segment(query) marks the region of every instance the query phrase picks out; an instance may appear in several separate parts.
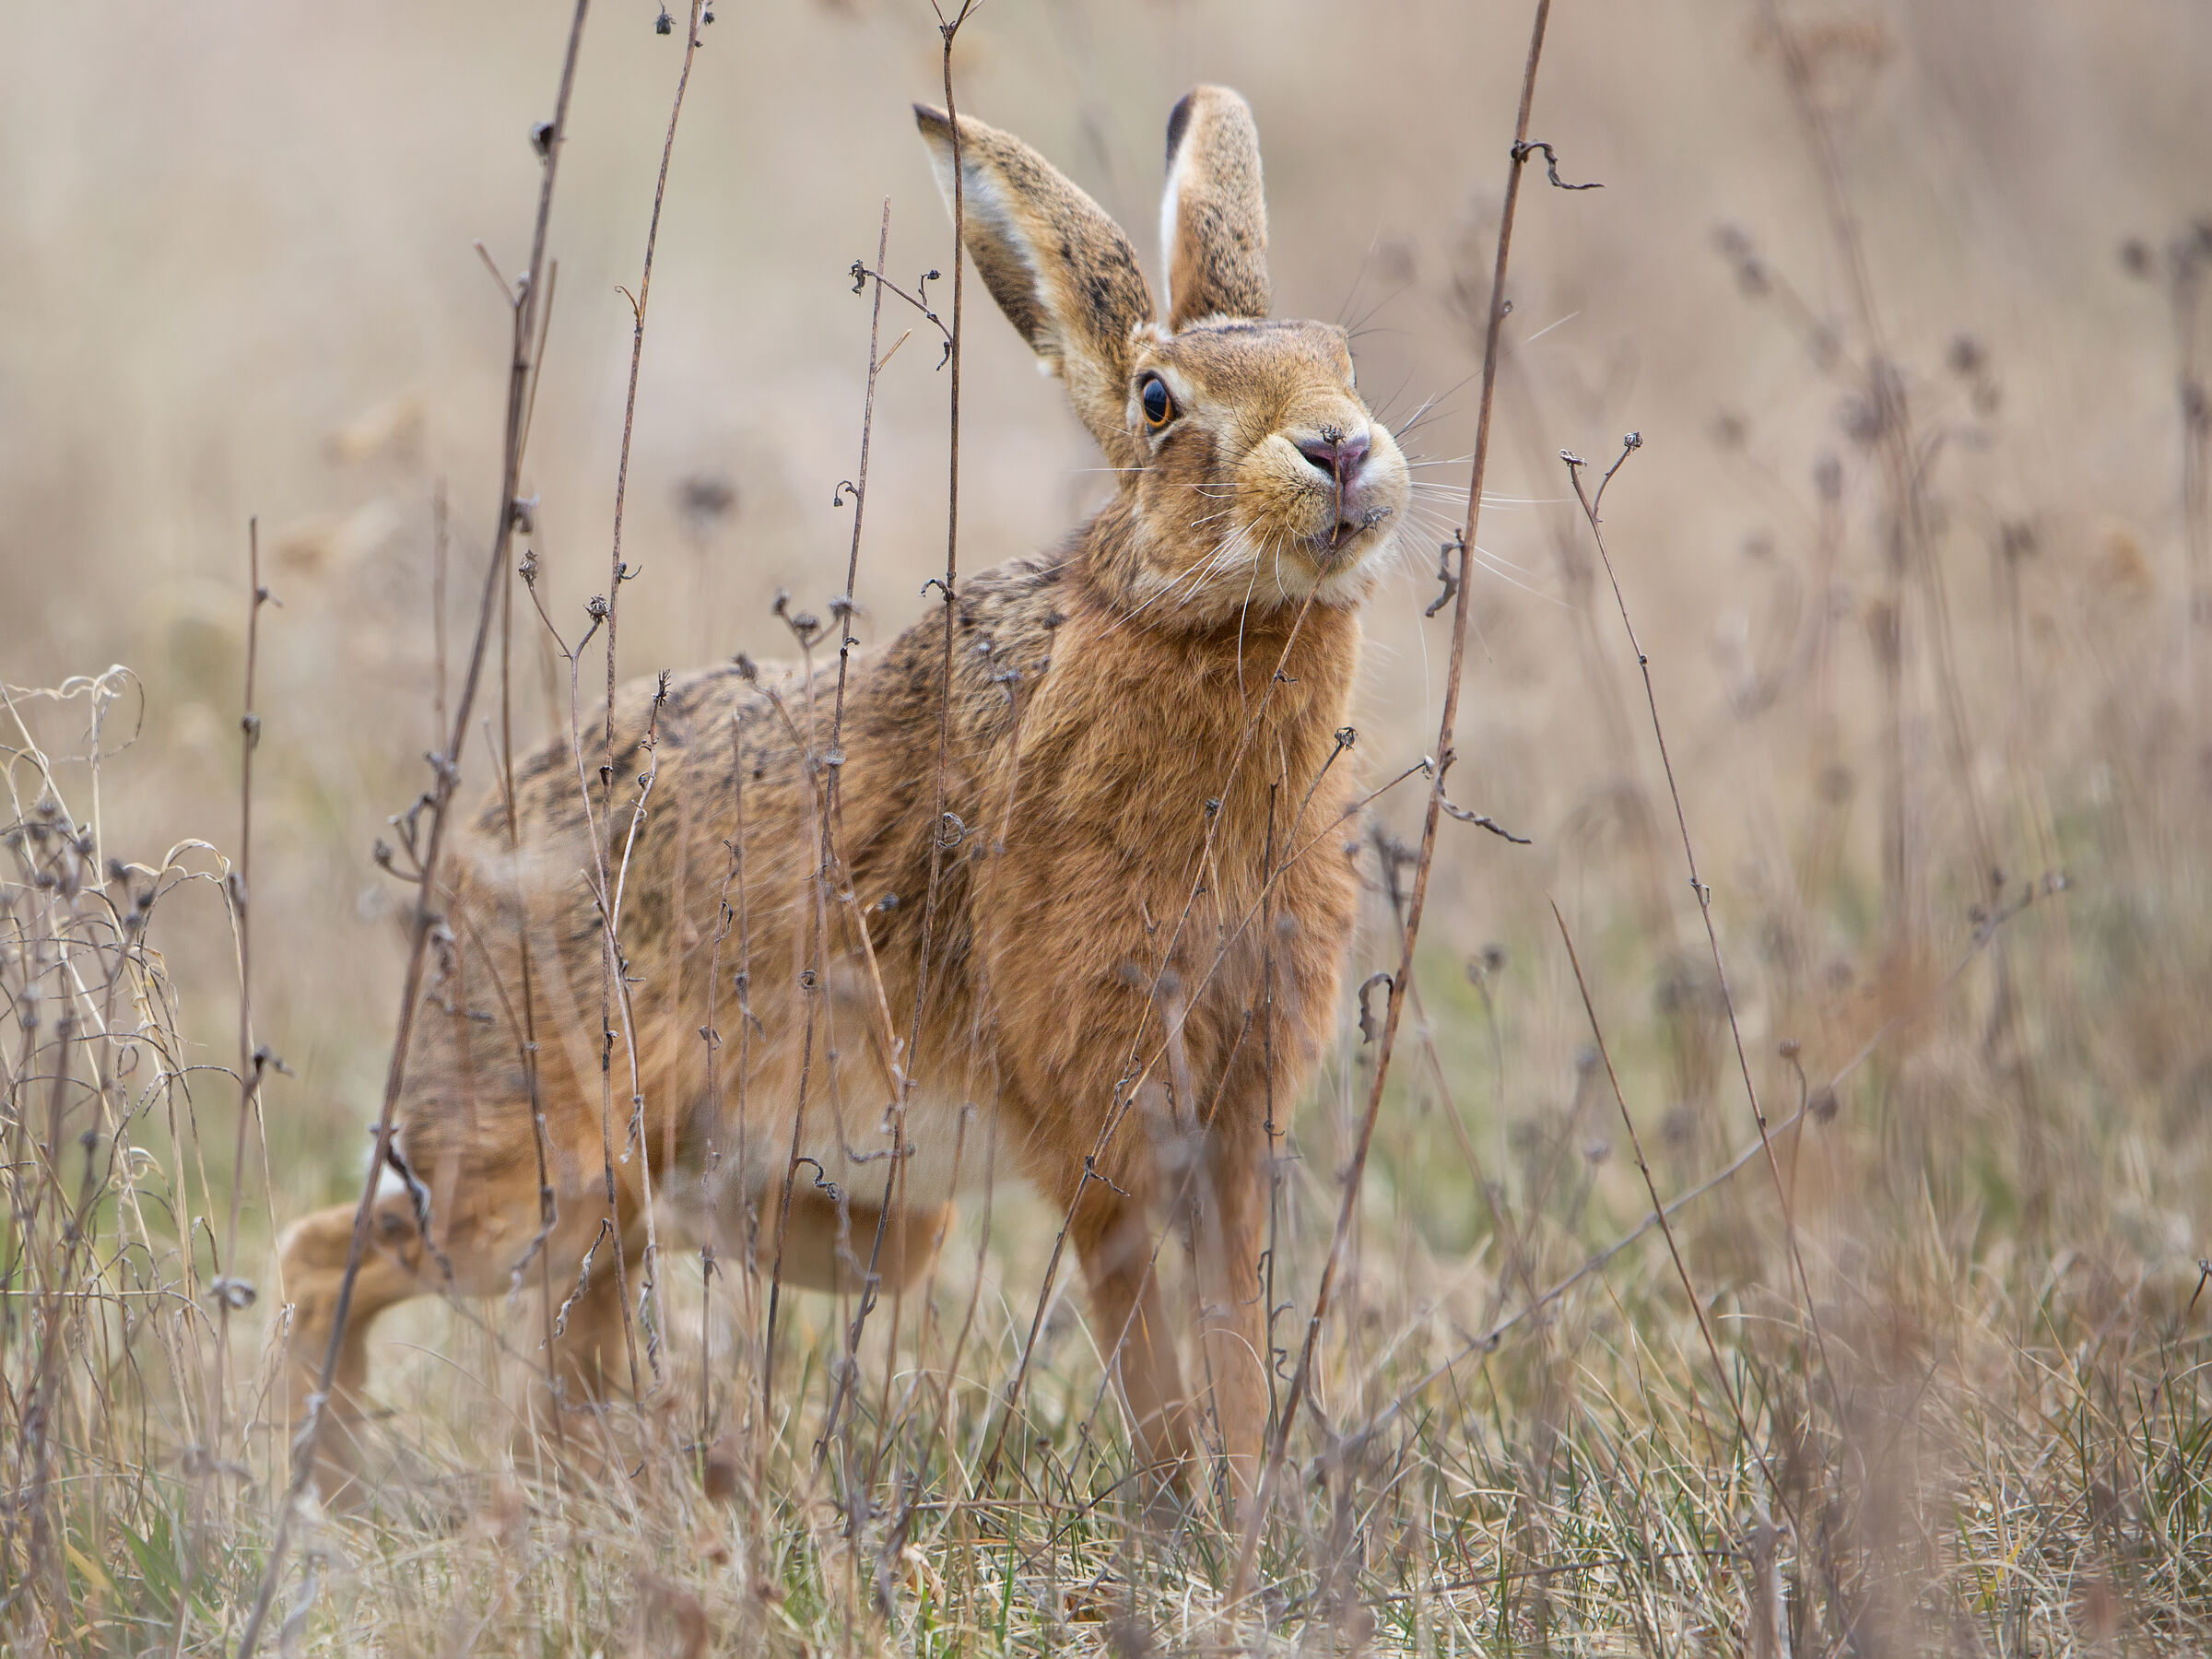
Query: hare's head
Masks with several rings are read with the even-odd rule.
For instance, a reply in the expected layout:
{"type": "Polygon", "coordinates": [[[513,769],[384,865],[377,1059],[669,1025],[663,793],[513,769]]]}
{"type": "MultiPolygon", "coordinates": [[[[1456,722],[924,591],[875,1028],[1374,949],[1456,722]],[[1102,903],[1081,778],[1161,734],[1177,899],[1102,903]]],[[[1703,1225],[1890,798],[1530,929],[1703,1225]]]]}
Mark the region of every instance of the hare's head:
{"type": "MultiPolygon", "coordinates": [[[[1119,475],[1122,507],[1091,551],[1116,596],[1171,627],[1305,602],[1350,606],[1362,599],[1396,535],[1410,497],[1406,463],[1395,442],[1358,395],[1346,332],[1326,323],[1270,320],[1265,214],[1255,126],[1244,100],[1225,88],[1199,87],[1178,102],[1169,123],[1162,232],[1170,293],[1161,322],[1127,238],[1094,202],[1018,139],[962,116],[959,124],[959,171],[965,247],[993,295],[1049,370],[1065,379],[1073,406],[1119,475]]],[[[916,106],[948,204],[955,189],[955,133],[942,112],[916,106]]]]}

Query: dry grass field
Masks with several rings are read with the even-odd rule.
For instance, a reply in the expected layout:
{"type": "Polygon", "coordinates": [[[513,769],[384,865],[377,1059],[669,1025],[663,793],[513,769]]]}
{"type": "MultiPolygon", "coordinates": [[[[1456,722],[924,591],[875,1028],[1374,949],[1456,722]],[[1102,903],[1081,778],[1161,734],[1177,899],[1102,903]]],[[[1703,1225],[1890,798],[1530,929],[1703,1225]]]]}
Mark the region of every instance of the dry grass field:
{"type": "MultiPolygon", "coordinates": [[[[375,1496],[354,1513],[288,1505],[291,1453],[274,1392],[287,1303],[272,1241],[290,1221],[359,1197],[409,959],[414,889],[371,850],[435,780],[500,518],[511,300],[525,265],[571,8],[464,6],[0,7],[0,1630],[23,1653],[2188,1653],[2212,1647],[2212,19],[2197,0],[1558,0],[1536,86],[1497,369],[1492,449],[1470,577],[1453,795],[1528,841],[1445,818],[1401,1027],[1255,1575],[1236,1595],[1240,1537],[1208,1491],[1147,1505],[1077,1274],[1043,1268],[1060,1217],[999,1184],[947,1236],[927,1290],[877,1309],[855,1341],[846,1299],[783,1297],[763,1414],[763,1284],[672,1241],[637,1314],[651,1338],[642,1394],[568,1425],[592,1472],[565,1478],[517,1414],[540,1316],[524,1297],[423,1299],[376,1326],[375,1496]]],[[[1278,1403],[1298,1360],[1384,1044],[1355,991],[1397,968],[1453,618],[1438,546],[1465,517],[1502,192],[1532,7],[1520,0],[992,0],[973,8],[951,53],[961,109],[1053,157],[1155,254],[1160,132],[1200,81],[1250,99],[1266,152],[1277,310],[1352,328],[1361,388],[1418,463],[1416,523],[1370,610],[1356,748],[1366,897],[1319,1082],[1288,1113],[1270,1254],[1278,1403]]],[[[942,97],[930,0],[713,0],[675,131],[634,389],[616,665],[624,677],[792,650],[776,595],[819,609],[842,590],[868,369],[868,302],[853,277],[888,204],[893,281],[950,273],[951,236],[908,106],[942,97]]],[[[538,595],[571,641],[606,589],[637,291],[685,39],[653,0],[591,8],[551,199],[557,267],[517,491],[538,595]]],[[[959,552],[964,572],[1053,544],[1112,490],[1061,394],[971,277],[962,342],[959,552]]],[[[948,379],[927,322],[893,303],[873,427],[854,632],[877,644],[929,614],[946,554],[948,379]]],[[[459,765],[465,807],[491,784],[490,742],[567,731],[567,672],[519,595],[509,674],[494,663],[459,765]]],[[[1160,1255],[1171,1298],[1190,1295],[1180,1247],[1160,1255]]]]}

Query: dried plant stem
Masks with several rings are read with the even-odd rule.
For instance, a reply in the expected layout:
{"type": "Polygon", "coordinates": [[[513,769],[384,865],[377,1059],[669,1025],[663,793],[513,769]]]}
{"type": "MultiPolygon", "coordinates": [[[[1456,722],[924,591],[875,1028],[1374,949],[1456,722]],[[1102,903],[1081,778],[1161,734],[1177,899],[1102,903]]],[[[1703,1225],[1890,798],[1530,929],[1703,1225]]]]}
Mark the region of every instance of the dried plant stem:
{"type": "MultiPolygon", "coordinates": [[[[705,1047],[703,1099],[719,1103],[718,1061],[723,1042],[718,1022],[718,996],[723,947],[734,919],[729,892],[741,869],[741,844],[734,840],[729,843],[730,860],[719,892],[715,932],[711,943],[705,985],[704,1019],[698,1032],[705,1047]]],[[[715,1230],[711,1220],[702,1231],[700,1250],[702,1282],[706,1299],[701,1316],[702,1341],[699,1433],[702,1452],[713,1440],[713,1282],[719,1270],[715,1251],[715,1230]]],[[[710,1218],[719,1214],[721,1147],[716,1136],[717,1112],[707,1113],[703,1151],[705,1213],[710,1218]]],[[[733,780],[742,770],[742,748],[735,719],[732,721],[733,780]]]]}
{"type": "Polygon", "coordinates": [[[963,0],[958,12],[948,19],[936,0],[931,0],[941,37],[941,76],[952,155],[952,324],[947,344],[949,372],[946,567],[941,583],[944,638],[933,808],[929,832],[929,869],[918,950],[914,1007],[904,1057],[908,1075],[915,1073],[923,1018],[929,990],[930,964],[941,882],[946,782],[949,748],[949,724],[956,609],[965,253],[965,196],[961,135],[955,100],[952,60],[957,35],[979,0],[963,0]]]}
{"type": "MultiPolygon", "coordinates": [[[[1571,936],[1555,900],[1548,900],[1572,970],[1582,1001],[1640,1173],[1652,1204],[1652,1211],[1695,1317],[1718,1382],[1746,1447],[1765,1471],[1765,1461],[1745,1417],[1740,1398],[1712,1335],[1703,1301],[1696,1290],[1674,1235],[1671,1223],[1642,1149],[1640,1135],[1625,1100],[1571,936]]],[[[1769,1487],[1787,1507],[1789,1500],[1766,1470],[1769,1487]]]]}
{"type": "Polygon", "coordinates": [[[617,688],[617,638],[620,587],[631,575],[621,557],[621,541],[645,324],[655,248],[678,122],[698,46],[703,0],[691,0],[679,75],[668,122],[651,213],[639,287],[635,295],[628,295],[633,314],[632,351],[628,378],[613,518],[606,641],[607,728],[605,734],[609,790],[614,750],[613,711],[617,688]]]}
{"type": "MultiPolygon", "coordinates": [[[[872,272],[877,285],[871,306],[868,371],[866,380],[857,477],[852,493],[854,513],[844,593],[844,613],[840,618],[839,667],[831,729],[832,748],[841,741],[851,651],[859,641],[851,635],[856,588],[857,568],[865,513],[877,381],[886,359],[878,352],[884,271],[887,259],[890,201],[887,195],[882,206],[877,258],[872,272]]],[[[827,789],[833,803],[840,794],[840,775],[834,769],[827,789]]]]}
{"type": "MultiPolygon", "coordinates": [[[[890,201],[883,202],[870,316],[869,358],[865,394],[858,468],[853,494],[853,522],[842,603],[833,619],[839,629],[839,662],[829,754],[824,758],[822,836],[817,887],[841,872],[836,853],[837,837],[841,829],[842,731],[850,653],[856,641],[852,633],[858,564],[865,511],[877,383],[883,364],[879,353],[884,268],[887,260],[890,201]]],[[[904,1157],[903,1135],[906,1102],[912,1087],[912,1069],[900,1065],[898,1054],[887,1052],[887,1062],[894,1068],[895,1105],[891,1162],[855,1315],[848,1329],[844,1367],[840,1375],[818,1444],[824,1453],[834,1439],[841,1408],[854,1382],[859,1338],[876,1301],[882,1243],[904,1157]]],[[[865,938],[865,918],[856,923],[865,938]]],[[[849,888],[850,881],[841,878],[840,887],[849,888]]]]}
{"type": "MultiPolygon", "coordinates": [[[[678,122],[698,46],[703,0],[691,0],[686,27],[685,46],[665,138],[637,293],[629,296],[633,318],[632,349],[627,386],[612,526],[609,583],[606,600],[606,692],[601,817],[611,834],[616,740],[615,704],[618,687],[618,629],[620,589],[634,574],[622,560],[622,530],[653,265],[678,122]]],[[[601,1024],[602,1117],[605,1193],[610,1215],[619,1214],[612,1132],[612,1074],[616,1004],[629,1001],[619,935],[619,893],[605,887],[603,864],[601,1024]]],[[[626,1243],[619,1224],[615,1227],[614,1263],[633,1398],[641,1396],[635,1320],[629,1290],[626,1243]]],[[[625,1132],[626,1157],[634,1140],[645,1195],[641,1206],[647,1230],[645,1275],[650,1282],[654,1246],[649,1149],[637,1133],[634,1109],[625,1132]]],[[[626,1007],[623,1019],[635,1105],[637,1062],[634,1036],[626,1007]]],[[[649,1332],[646,1344],[656,1381],[658,1377],[657,1343],[649,1332]]],[[[639,813],[633,812],[631,833],[633,840],[639,813]]]]}
{"type": "Polygon", "coordinates": [[[1277,1488],[1291,1431],[1311,1382],[1316,1347],[1357,1211],[1359,1192],[1413,970],[1414,954],[1424,911],[1453,743],[1471,610],[1470,550],[1477,541],[1506,307],[1505,282],[1521,182],[1526,160],[1534,94],[1551,0],[1536,0],[1509,160],[1486,330],[1477,435],[1471,467],[1465,528],[1458,537],[1459,564],[1451,648],[1434,769],[1402,938],[1399,971],[1393,976],[1372,1082],[1350,1162],[1343,1176],[1343,1193],[1330,1249],[1323,1265],[1299,1359],[1277,1415],[1259,1488],[1246,1517],[1229,1604],[1241,1605],[1251,1583],[1265,1524],[1277,1488]]]}
{"type": "Polygon", "coordinates": [[[805,990],[806,1011],[800,1074],[794,1109],[793,1128],[778,1211],[776,1237],[762,1338],[760,1389],[763,1435],[773,1436],[772,1391],[774,1370],[774,1339],[780,1305],[790,1210],[804,1143],[804,1131],[815,1048],[815,1034],[820,994],[818,972],[817,984],[805,990]]]}
{"type": "Polygon", "coordinates": [[[1804,1314],[1825,1374],[1834,1377],[1797,1235],[1789,1183],[1784,1180],[1773,1150],[1768,1120],[1752,1076],[1712,910],[1712,890],[1700,875],[1684,805],[1664,735],[1649,659],[1638,637],[1603,535],[1599,508],[1606,487],[1641,444],[1641,436],[1631,433],[1625,441],[1621,455],[1603,477],[1594,494],[1586,489],[1581,459],[1563,453],[1562,457],[1621,615],[1624,629],[1635,653],[1657,747],[1684,851],[1688,877],[1698,903],[1738,1066],[1781,1207],[1788,1257],[1803,1300],[1804,1314]]]}
{"type": "Polygon", "coordinates": [[[444,751],[433,768],[429,828],[422,856],[400,1010],[371,1161],[357,1210],[345,1269],[335,1303],[331,1334],[305,1423],[292,1449],[294,1464],[254,1601],[240,1637],[240,1659],[252,1659],[284,1571],[302,1498],[314,1472],[314,1454],[363,1257],[379,1182],[391,1152],[394,1124],[417,1007],[420,1005],[428,944],[435,918],[435,880],[472,708],[485,658],[497,590],[521,510],[517,500],[524,424],[535,365],[530,347],[546,251],[552,194],[589,0],[578,0],[569,35],[553,116],[546,135],[539,196],[528,269],[511,308],[512,350],[502,463],[496,524],[470,660],[444,751]]]}
{"type": "MultiPolygon", "coordinates": [[[[534,1256],[538,1265],[545,1363],[548,1377],[555,1375],[555,1299],[548,1246],[558,1220],[558,1201],[550,1177],[550,1157],[538,1062],[534,955],[529,935],[532,924],[525,906],[517,924],[520,1004],[520,1057],[529,1107],[538,1196],[539,1228],[512,1273],[514,1288],[518,1292],[534,1256]]],[[[513,594],[516,573],[511,567],[500,580],[500,780],[510,857],[520,859],[520,826],[515,792],[512,682],[513,594]]],[[[566,1434],[559,1408],[550,1411],[557,1453],[565,1453],[566,1434]]],[[[542,362],[546,324],[542,318],[535,356],[542,362]]],[[[549,312],[554,288],[549,274],[545,307],[549,312]]]]}
{"type": "Polygon", "coordinates": [[[447,605],[447,584],[449,559],[448,508],[445,478],[441,476],[434,481],[432,496],[432,582],[431,604],[433,637],[433,741],[441,740],[447,731],[449,679],[447,605]]]}
{"type": "Polygon", "coordinates": [[[259,614],[271,596],[260,582],[257,517],[249,520],[249,601],[245,666],[241,721],[240,841],[227,888],[236,930],[239,973],[239,1101],[230,1174],[230,1191],[221,1276],[215,1286],[218,1324],[209,1433],[210,1456],[220,1458],[227,1437],[229,1314],[247,1294],[238,1275],[237,1242],[244,1182],[244,1162],[248,1124],[256,1111],[266,1055],[256,1051],[253,1030],[251,928],[251,865],[253,761],[261,729],[254,695],[258,653],[259,614]]]}

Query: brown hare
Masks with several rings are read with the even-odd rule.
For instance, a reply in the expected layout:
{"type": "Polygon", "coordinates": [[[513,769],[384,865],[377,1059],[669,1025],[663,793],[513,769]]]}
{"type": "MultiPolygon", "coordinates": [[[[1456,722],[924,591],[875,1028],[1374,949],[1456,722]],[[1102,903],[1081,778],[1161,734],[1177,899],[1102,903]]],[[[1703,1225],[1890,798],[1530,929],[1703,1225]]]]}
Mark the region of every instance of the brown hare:
{"type": "MultiPolygon", "coordinates": [[[[572,1298],[549,1370],[571,1403],[629,1382],[613,1234],[636,1287],[649,1203],[801,1287],[849,1285],[872,1256],[886,1285],[924,1269],[950,1202],[992,1174],[1019,1173],[1065,1214],[1143,1458],[1172,1474],[1211,1452],[1241,1494],[1256,1480],[1269,1404],[1261,1266],[1270,1112],[1288,1115],[1331,1025],[1358,888],[1341,823],[1356,794],[1340,740],[1356,688],[1360,605],[1390,554],[1410,495],[1402,453],[1358,395],[1346,333],[1332,324],[1271,320],[1261,163],[1251,112],[1235,92],[1204,86],[1177,103],[1168,127],[1163,317],[1124,235],[1092,201],[1018,139],[963,117],[959,152],[966,249],[994,298],[1066,391],[1119,478],[1114,498],[1059,547],[959,582],[947,687],[945,623],[935,611],[849,668],[839,755],[828,751],[837,665],[770,672],[743,662],[629,688],[615,703],[613,786],[602,795],[603,731],[552,745],[516,769],[514,851],[500,794],[483,806],[441,877],[451,939],[408,1062],[393,1190],[380,1196],[320,1445],[327,1468],[344,1468],[363,1406],[366,1326],[381,1310],[422,1292],[500,1293],[524,1263],[572,1298]],[[1198,1352],[1213,1410],[1186,1396],[1152,1265],[1165,1226],[1194,1244],[1198,1352]],[[602,1111],[602,928],[590,872],[623,868],[612,1112],[602,1111]],[[533,1029],[553,1218],[545,1228],[521,1032],[533,1029]]],[[[293,1412],[301,1414],[327,1347],[354,1215],[350,1205],[306,1217],[282,1238],[293,1412]]],[[[956,164],[951,123],[916,107],[948,200],[956,164]]]]}

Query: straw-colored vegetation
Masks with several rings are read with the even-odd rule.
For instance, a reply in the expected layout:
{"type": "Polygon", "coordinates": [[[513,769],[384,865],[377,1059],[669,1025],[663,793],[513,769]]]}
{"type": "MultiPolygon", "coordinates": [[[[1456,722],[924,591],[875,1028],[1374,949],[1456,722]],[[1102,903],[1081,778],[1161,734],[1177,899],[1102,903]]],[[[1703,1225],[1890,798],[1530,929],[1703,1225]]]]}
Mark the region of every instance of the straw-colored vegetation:
{"type": "MultiPolygon", "coordinates": [[[[569,8],[17,10],[0,20],[0,1624],[22,1652],[237,1652],[265,1579],[285,1653],[2197,1653],[2212,1642],[2212,504],[2205,389],[2212,33],[2186,1],[1773,6],[1559,0],[1524,178],[1471,609],[1452,795],[1532,842],[1443,821],[1412,981],[1345,1254],[1241,1602],[1237,1532],[1205,1489],[1181,1512],[1147,1501],[1072,1274],[1042,1276],[1060,1216],[1011,1183],[946,1239],[927,1299],[783,1297],[763,1417],[763,1283],[671,1240],[656,1265],[643,1398],[550,1427],[519,1412],[543,1323],[533,1299],[425,1300],[377,1326],[377,1490],[360,1512],[293,1512],[276,1381],[285,1322],[274,1234],[298,1215],[359,1197],[408,948],[414,893],[370,848],[434,779],[477,624],[499,492],[514,278],[527,254],[569,8]]],[[[1361,387],[1421,465],[1406,563],[1371,606],[1361,773],[1367,899],[1316,1088],[1290,1116],[1268,1270],[1288,1390],[1383,1044],[1353,986],[1398,964],[1453,610],[1436,547],[1463,521],[1505,155],[1526,39],[1521,6],[988,2],[952,56],[961,108],[1024,134],[1134,228],[1152,223],[1159,124],[1200,80],[1240,87],[1266,149],[1278,308],[1354,326],[1361,387]]],[[[842,589],[868,362],[851,269],[891,200],[889,272],[950,268],[908,100],[940,91],[928,0],[718,5],[692,70],[662,206],[626,488],[618,665],[623,674],[789,653],[772,594],[817,608],[842,589]]],[[[631,303],[682,54],[685,18],[607,5],[583,33],[547,251],[559,265],[509,562],[570,639],[604,591],[632,342],[631,303]]],[[[971,281],[962,344],[961,568],[981,569],[1058,535],[1100,498],[1098,462],[971,281]]],[[[933,329],[890,308],[875,413],[856,631],[900,629],[943,569],[947,382],[933,329]]],[[[492,778],[492,756],[568,729],[569,671],[518,586],[511,632],[496,618],[458,798],[492,778]]]]}

